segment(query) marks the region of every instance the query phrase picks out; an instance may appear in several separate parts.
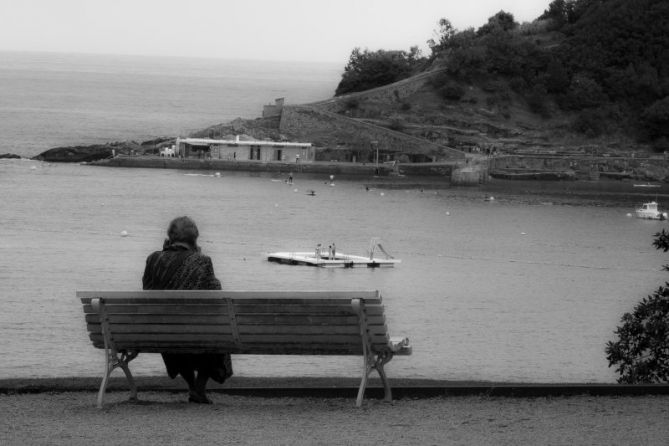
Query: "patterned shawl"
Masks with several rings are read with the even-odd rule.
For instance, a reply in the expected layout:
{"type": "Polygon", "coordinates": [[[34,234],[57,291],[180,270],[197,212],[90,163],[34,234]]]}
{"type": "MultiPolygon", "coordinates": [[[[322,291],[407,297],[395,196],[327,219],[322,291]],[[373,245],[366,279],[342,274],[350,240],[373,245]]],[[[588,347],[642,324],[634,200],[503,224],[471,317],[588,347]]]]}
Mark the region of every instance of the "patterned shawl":
{"type": "Polygon", "coordinates": [[[143,277],[143,289],[148,290],[221,290],[221,284],[214,274],[211,258],[181,243],[175,243],[165,247],[162,251],[157,251],[148,256],[143,277]]]}

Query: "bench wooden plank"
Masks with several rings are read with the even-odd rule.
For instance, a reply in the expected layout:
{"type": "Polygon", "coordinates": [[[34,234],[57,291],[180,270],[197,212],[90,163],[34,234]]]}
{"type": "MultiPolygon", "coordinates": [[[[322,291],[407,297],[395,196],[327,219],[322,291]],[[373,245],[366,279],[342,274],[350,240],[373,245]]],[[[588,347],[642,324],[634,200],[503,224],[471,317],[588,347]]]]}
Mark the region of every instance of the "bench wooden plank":
{"type": "MultiPolygon", "coordinates": [[[[322,314],[316,315],[300,314],[296,315],[284,314],[245,314],[237,316],[237,324],[242,325],[351,325],[359,326],[358,316],[344,315],[327,316],[322,314]]],[[[158,314],[108,314],[109,323],[168,324],[228,324],[230,320],[229,315],[209,314],[190,314],[174,314],[170,315],[158,314]]],[[[385,325],[385,315],[368,317],[368,325],[385,325]]],[[[100,320],[99,315],[94,313],[85,314],[85,319],[87,323],[99,324],[100,320]]]]}
{"type": "MultiPolygon", "coordinates": [[[[238,325],[246,324],[249,325],[350,325],[359,327],[359,320],[358,316],[350,315],[331,315],[315,314],[317,315],[301,314],[294,315],[288,314],[237,314],[236,318],[238,325]]],[[[385,322],[385,316],[375,316],[368,319],[368,325],[383,325],[385,322]]]]}
{"type": "Polygon", "coordinates": [[[276,300],[292,301],[296,303],[315,299],[324,301],[331,300],[335,302],[339,300],[363,299],[370,304],[381,303],[381,297],[378,291],[273,291],[235,291],[213,290],[145,290],[141,291],[78,291],[77,295],[85,304],[94,298],[135,299],[151,299],[155,298],[168,299],[193,299],[204,298],[245,300],[251,303],[261,303],[257,301],[268,299],[276,300]],[[300,298],[296,298],[299,293],[300,298]]]}
{"type": "MultiPolygon", "coordinates": [[[[357,347],[348,345],[340,345],[334,346],[330,344],[311,345],[307,347],[296,345],[278,345],[274,344],[262,345],[257,344],[247,348],[243,345],[239,346],[231,343],[227,344],[209,344],[194,343],[186,347],[160,343],[152,344],[141,343],[141,353],[178,353],[185,354],[208,353],[221,353],[244,354],[258,355],[257,350],[261,349],[268,352],[261,354],[266,356],[285,355],[309,355],[332,356],[359,356],[363,353],[361,347],[357,347]]],[[[138,350],[140,345],[128,342],[123,344],[125,349],[132,350],[138,350]]],[[[92,344],[98,348],[104,348],[103,344],[92,344]]]]}
{"type": "MultiPolygon", "coordinates": [[[[227,305],[165,305],[117,305],[113,304],[106,304],[106,309],[109,314],[115,314],[123,313],[128,314],[132,313],[137,314],[182,314],[186,313],[223,314],[227,314],[228,309],[227,305]]],[[[85,313],[97,313],[90,304],[83,307],[85,313]]]]}
{"type": "MultiPolygon", "coordinates": [[[[117,323],[160,324],[228,324],[230,320],[229,316],[216,314],[175,314],[171,315],[157,314],[108,314],[108,321],[113,324],[117,323]]],[[[100,324],[100,318],[98,314],[90,313],[85,315],[86,322],[90,324],[100,324]]]]}
{"type": "MultiPolygon", "coordinates": [[[[127,304],[118,304],[114,301],[107,301],[105,305],[108,314],[117,314],[121,313],[134,314],[173,314],[196,313],[205,313],[228,314],[228,304],[199,304],[189,305],[179,304],[175,305],[161,304],[141,304],[137,305],[127,304]]],[[[259,306],[241,305],[234,305],[234,310],[236,315],[253,314],[291,314],[356,315],[350,304],[336,306],[328,305],[263,305],[259,306]]],[[[382,306],[366,307],[367,316],[382,315],[384,310],[382,306]]],[[[85,304],[83,308],[86,314],[97,314],[90,304],[85,304]]]]}
{"type": "MultiPolygon", "coordinates": [[[[116,334],[119,333],[207,333],[232,334],[232,329],[230,325],[214,324],[216,325],[205,325],[167,324],[113,324],[112,328],[112,332],[116,334]]],[[[92,332],[97,332],[95,324],[90,324],[87,328],[92,332]]],[[[99,329],[101,333],[101,327],[98,323],[99,329]]]]}
{"type": "MultiPolygon", "coordinates": [[[[326,335],[333,334],[347,334],[359,336],[359,327],[348,325],[324,325],[320,326],[302,325],[270,326],[247,325],[238,327],[238,333],[243,343],[248,335],[262,335],[271,336],[277,334],[313,335],[320,334],[326,335]]],[[[209,333],[232,334],[232,326],[219,324],[209,325],[163,324],[113,324],[112,329],[113,334],[126,333],[134,333],[138,334],[151,333],[209,333]]],[[[380,336],[385,337],[386,332],[385,327],[379,326],[368,330],[374,339],[380,336]]],[[[102,333],[101,324],[87,324],[87,330],[92,333],[102,333]]]]}
{"type": "MultiPolygon", "coordinates": [[[[250,305],[235,303],[234,306],[235,313],[240,315],[247,314],[294,314],[298,313],[335,315],[339,314],[352,315],[356,314],[350,303],[338,306],[313,304],[311,305],[298,305],[266,304],[250,305]]],[[[366,306],[367,315],[378,315],[382,314],[384,310],[383,306],[366,306]]]]}
{"type": "MultiPolygon", "coordinates": [[[[307,345],[311,343],[354,344],[359,344],[360,337],[356,334],[328,334],[324,335],[304,334],[294,333],[296,334],[276,334],[272,335],[250,334],[245,335],[242,342],[244,344],[253,344],[254,342],[267,343],[297,343],[303,345],[307,345]]],[[[160,341],[180,343],[193,341],[200,342],[228,342],[231,338],[231,334],[215,333],[121,333],[113,333],[112,339],[116,343],[125,341],[144,342],[160,341]]]]}

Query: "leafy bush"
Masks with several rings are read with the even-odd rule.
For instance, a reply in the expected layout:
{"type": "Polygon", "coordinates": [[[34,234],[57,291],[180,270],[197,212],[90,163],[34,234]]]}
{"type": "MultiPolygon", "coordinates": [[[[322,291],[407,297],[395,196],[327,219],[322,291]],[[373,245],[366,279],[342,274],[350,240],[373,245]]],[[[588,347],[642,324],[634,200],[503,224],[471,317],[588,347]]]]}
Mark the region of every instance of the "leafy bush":
{"type": "Polygon", "coordinates": [[[581,133],[589,137],[596,137],[602,134],[605,129],[604,123],[606,119],[604,112],[600,109],[588,109],[580,112],[573,122],[573,128],[576,132],[581,133]]]}
{"type": "Polygon", "coordinates": [[[596,81],[584,74],[577,74],[572,80],[563,103],[566,108],[577,110],[599,106],[608,100],[601,87],[596,81]]]}
{"type": "Polygon", "coordinates": [[[399,132],[403,131],[406,127],[406,123],[401,119],[397,118],[394,118],[390,120],[389,127],[391,130],[399,131],[399,132]]]}
{"type": "Polygon", "coordinates": [[[363,91],[392,83],[409,77],[417,67],[419,67],[423,60],[417,47],[412,47],[409,52],[403,51],[390,51],[380,50],[373,52],[366,49],[362,51],[358,48],[353,49],[340,82],[336,89],[335,94],[337,96],[353,92],[363,91]]]}
{"type": "Polygon", "coordinates": [[[455,101],[459,100],[464,96],[466,92],[464,88],[459,85],[452,83],[448,83],[450,84],[445,85],[439,89],[439,92],[444,99],[455,101]]]}
{"type": "Polygon", "coordinates": [[[518,25],[518,24],[515,20],[513,15],[502,10],[496,14],[488,19],[488,23],[479,28],[477,32],[478,35],[482,35],[494,33],[500,31],[507,31],[515,29],[518,25]]]}
{"type": "Polygon", "coordinates": [[[353,98],[347,98],[345,101],[344,105],[347,110],[354,110],[359,108],[360,104],[360,100],[356,97],[351,97],[353,98]]]}
{"type": "Polygon", "coordinates": [[[546,89],[542,84],[537,84],[532,87],[531,91],[527,94],[526,99],[531,111],[545,118],[550,118],[550,113],[548,105],[548,94],[546,89]]]}
{"type": "MultiPolygon", "coordinates": [[[[661,286],[651,295],[643,299],[635,307],[633,313],[625,313],[621,319],[622,325],[616,328],[615,333],[619,339],[607,342],[606,351],[609,367],[615,366],[620,376],[617,382],[629,384],[669,382],[669,281],[661,286]]],[[[663,229],[660,233],[656,233],[653,244],[657,249],[661,249],[666,253],[669,249],[669,234],[663,229]]],[[[669,269],[665,264],[664,269],[669,269]]]]}
{"type": "Polygon", "coordinates": [[[642,124],[649,134],[651,138],[669,137],[669,95],[663,99],[656,101],[644,110],[641,116],[641,120],[642,124]]]}

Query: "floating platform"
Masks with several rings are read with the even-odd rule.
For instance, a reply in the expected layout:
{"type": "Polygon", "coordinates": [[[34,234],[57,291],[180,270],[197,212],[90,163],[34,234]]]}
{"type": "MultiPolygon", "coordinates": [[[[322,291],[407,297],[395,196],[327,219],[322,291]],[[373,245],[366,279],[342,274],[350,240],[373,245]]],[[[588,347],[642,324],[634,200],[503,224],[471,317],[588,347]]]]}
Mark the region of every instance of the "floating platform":
{"type": "Polygon", "coordinates": [[[365,267],[373,268],[382,267],[394,267],[394,265],[401,262],[401,260],[392,258],[383,258],[367,257],[337,253],[333,259],[326,256],[321,256],[317,258],[315,252],[276,252],[267,254],[267,261],[293,265],[304,265],[322,267],[338,267],[342,268],[365,267]]]}

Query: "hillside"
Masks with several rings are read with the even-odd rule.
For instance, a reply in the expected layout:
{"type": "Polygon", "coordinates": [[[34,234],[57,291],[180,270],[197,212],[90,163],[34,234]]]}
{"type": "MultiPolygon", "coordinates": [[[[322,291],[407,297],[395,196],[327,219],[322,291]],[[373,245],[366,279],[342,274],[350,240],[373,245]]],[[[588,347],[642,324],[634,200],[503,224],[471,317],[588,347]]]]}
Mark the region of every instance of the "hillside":
{"type": "MultiPolygon", "coordinates": [[[[444,18],[441,22],[441,39],[433,44],[430,58],[417,59],[415,52],[382,51],[374,52],[354,50],[334,99],[308,105],[363,123],[380,126],[460,150],[554,152],[663,151],[669,149],[669,4],[659,0],[631,2],[620,0],[555,0],[541,17],[531,23],[517,24],[511,14],[501,11],[477,30],[455,31],[444,18]],[[400,81],[370,89],[369,85],[398,77],[400,81]],[[416,74],[406,76],[412,65],[416,74]]],[[[305,132],[301,136],[319,140],[324,135],[305,132]]],[[[333,144],[332,138],[345,138],[345,131],[322,143],[333,144]]]]}

